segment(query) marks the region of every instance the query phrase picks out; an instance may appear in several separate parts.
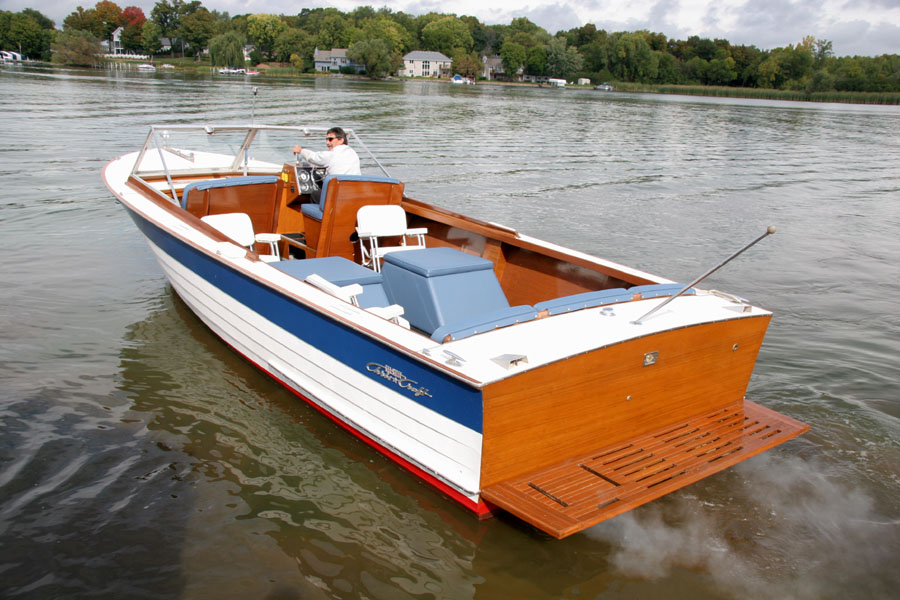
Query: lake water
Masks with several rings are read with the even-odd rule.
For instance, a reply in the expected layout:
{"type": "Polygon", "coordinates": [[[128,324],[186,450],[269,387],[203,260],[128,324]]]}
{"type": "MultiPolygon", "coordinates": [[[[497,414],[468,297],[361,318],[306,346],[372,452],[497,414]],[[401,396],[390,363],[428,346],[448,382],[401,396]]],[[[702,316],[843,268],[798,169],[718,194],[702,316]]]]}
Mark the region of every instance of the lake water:
{"type": "Polygon", "coordinates": [[[300,598],[381,599],[896,598],[900,576],[900,108],[720,100],[500,86],[336,79],[252,81],[214,77],[4,67],[0,74],[0,514],[0,596],[28,598],[300,598]],[[702,284],[743,296],[776,313],[748,390],[749,399],[809,423],[812,431],[755,459],[563,541],[552,540],[509,517],[482,522],[336,427],[229,350],[174,295],[133,224],[101,182],[100,170],[107,160],[138,148],[150,123],[247,122],[252,114],[261,123],[353,126],[413,197],[517,228],[526,233],[682,281],[691,280],[773,225],[779,230],[702,284]]]}

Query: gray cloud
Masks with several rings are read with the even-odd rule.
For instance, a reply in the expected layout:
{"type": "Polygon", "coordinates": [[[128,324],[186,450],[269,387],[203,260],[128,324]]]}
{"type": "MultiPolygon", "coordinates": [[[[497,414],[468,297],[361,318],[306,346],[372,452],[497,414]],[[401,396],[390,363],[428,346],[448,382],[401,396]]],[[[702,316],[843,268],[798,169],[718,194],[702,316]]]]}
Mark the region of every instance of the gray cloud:
{"type": "MultiPolygon", "coordinates": [[[[631,31],[646,29],[677,39],[685,39],[693,35],[711,38],[724,38],[735,44],[746,44],[768,49],[799,43],[806,34],[832,41],[836,56],[900,54],[900,13],[891,21],[884,22],[871,18],[839,13],[827,14],[821,0],[749,0],[743,4],[710,0],[706,10],[694,23],[682,25],[675,20],[681,0],[656,0],[644,17],[611,19],[612,0],[526,0],[510,8],[506,2],[471,4],[469,10],[460,10],[443,0],[383,0],[369,4],[376,7],[384,6],[414,15],[453,11],[460,15],[469,14],[488,24],[507,24],[515,17],[526,17],[551,33],[582,26],[588,21],[607,31],[631,31]]],[[[202,0],[205,7],[235,14],[262,12],[290,15],[297,14],[301,7],[291,0],[202,0]]],[[[96,0],[1,0],[4,10],[19,11],[27,7],[35,8],[62,26],[63,19],[79,5],[91,8],[96,0]]],[[[873,14],[900,10],[900,0],[847,0],[844,6],[848,11],[868,7],[873,14]]],[[[311,0],[302,5],[310,7],[331,5],[348,11],[360,3],[330,3],[325,0],[311,0]]],[[[119,6],[138,5],[149,15],[155,0],[123,0],[119,6]]]]}

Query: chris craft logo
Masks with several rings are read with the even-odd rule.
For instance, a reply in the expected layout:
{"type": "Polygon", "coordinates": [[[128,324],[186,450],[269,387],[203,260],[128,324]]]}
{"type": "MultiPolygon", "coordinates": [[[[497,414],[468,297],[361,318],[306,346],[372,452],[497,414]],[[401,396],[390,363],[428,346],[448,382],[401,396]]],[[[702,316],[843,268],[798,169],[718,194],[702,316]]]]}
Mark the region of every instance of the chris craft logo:
{"type": "Polygon", "coordinates": [[[418,386],[416,382],[406,377],[403,373],[396,369],[387,365],[370,362],[366,366],[367,371],[371,372],[396,384],[402,388],[412,392],[416,397],[423,396],[432,397],[427,388],[418,386]]]}

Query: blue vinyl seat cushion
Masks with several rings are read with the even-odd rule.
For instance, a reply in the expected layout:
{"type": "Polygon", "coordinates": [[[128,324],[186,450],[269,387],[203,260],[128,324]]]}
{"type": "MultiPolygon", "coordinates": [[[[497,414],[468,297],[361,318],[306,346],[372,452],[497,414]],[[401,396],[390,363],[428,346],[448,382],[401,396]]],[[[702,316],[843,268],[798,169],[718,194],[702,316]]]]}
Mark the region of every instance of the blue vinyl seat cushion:
{"type": "Polygon", "coordinates": [[[403,252],[398,254],[394,253],[385,256],[384,261],[400,267],[426,278],[491,269],[494,265],[488,260],[477,256],[471,255],[449,247],[437,247],[403,252]]]}
{"type": "Polygon", "coordinates": [[[454,322],[441,326],[432,333],[431,338],[438,342],[452,341],[461,339],[498,328],[535,319],[537,315],[535,308],[527,305],[521,305],[497,310],[489,313],[477,315],[461,321],[454,322]]]}
{"type": "Polygon", "coordinates": [[[382,275],[342,257],[334,256],[332,257],[312,258],[300,260],[288,260],[272,263],[272,266],[301,280],[312,274],[316,274],[334,284],[342,287],[351,284],[360,284],[363,288],[363,293],[357,297],[360,307],[367,308],[390,305],[382,283],[382,275]]]}
{"type": "MultiPolygon", "coordinates": [[[[670,284],[653,284],[634,286],[626,290],[632,294],[640,293],[642,298],[646,299],[665,296],[671,296],[679,292],[685,284],[674,283],[670,284]]],[[[696,294],[695,288],[689,288],[681,295],[692,295],[696,294]]]]}
{"type": "Polygon", "coordinates": [[[581,293],[540,302],[533,307],[538,311],[547,311],[548,316],[559,314],[567,312],[632,300],[634,293],[623,288],[608,289],[581,293]]]}

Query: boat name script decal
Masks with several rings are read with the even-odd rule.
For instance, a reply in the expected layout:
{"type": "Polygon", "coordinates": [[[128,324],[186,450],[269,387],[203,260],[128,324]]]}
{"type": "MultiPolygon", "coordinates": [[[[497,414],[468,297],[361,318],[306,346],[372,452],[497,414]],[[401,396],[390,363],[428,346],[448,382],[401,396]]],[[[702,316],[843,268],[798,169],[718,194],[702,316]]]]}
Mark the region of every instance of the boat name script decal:
{"type": "Polygon", "coordinates": [[[417,382],[409,379],[400,371],[388,365],[383,365],[371,362],[366,365],[366,370],[395,383],[400,387],[414,393],[415,397],[423,396],[432,397],[427,388],[417,386],[417,382]]]}

